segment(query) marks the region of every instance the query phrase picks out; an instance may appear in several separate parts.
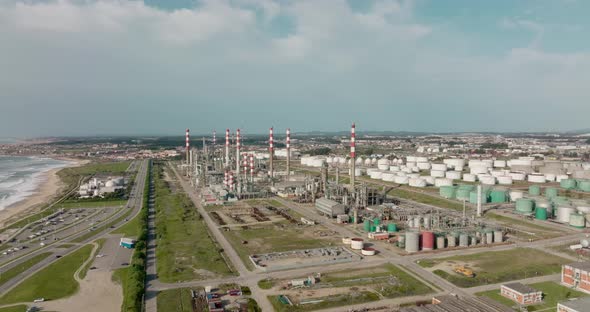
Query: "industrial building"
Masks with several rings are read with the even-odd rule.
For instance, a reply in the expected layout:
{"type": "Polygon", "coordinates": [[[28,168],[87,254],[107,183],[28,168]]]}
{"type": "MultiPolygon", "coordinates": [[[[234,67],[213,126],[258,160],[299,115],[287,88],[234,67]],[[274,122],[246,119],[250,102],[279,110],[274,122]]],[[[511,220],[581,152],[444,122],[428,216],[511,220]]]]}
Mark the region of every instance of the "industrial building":
{"type": "Polygon", "coordinates": [[[587,293],[590,293],[590,262],[578,262],[569,264],[565,265],[562,265],[561,279],[561,283],[576,290],[587,293]]]}
{"type": "Polygon", "coordinates": [[[126,182],[123,177],[114,177],[100,178],[94,177],[87,183],[80,185],[78,195],[81,198],[104,197],[106,194],[114,192],[125,188],[126,182]]]}
{"type": "Polygon", "coordinates": [[[444,295],[442,296],[434,297],[431,304],[426,305],[402,308],[399,312],[448,312],[452,311],[493,312],[513,312],[513,310],[487,298],[476,298],[462,297],[451,295],[444,295]]]}
{"type": "Polygon", "coordinates": [[[507,284],[501,285],[501,295],[516,302],[517,303],[523,305],[527,305],[534,304],[542,302],[543,298],[542,292],[521,283],[511,283],[507,284]]]}
{"type": "Polygon", "coordinates": [[[339,215],[342,215],[346,213],[344,205],[332,200],[325,198],[320,198],[316,200],[315,205],[316,210],[321,214],[329,216],[333,218],[339,215]]]}
{"type": "Polygon", "coordinates": [[[557,306],[557,312],[589,312],[590,310],[590,300],[589,296],[584,298],[580,298],[558,303],[557,306]]]}

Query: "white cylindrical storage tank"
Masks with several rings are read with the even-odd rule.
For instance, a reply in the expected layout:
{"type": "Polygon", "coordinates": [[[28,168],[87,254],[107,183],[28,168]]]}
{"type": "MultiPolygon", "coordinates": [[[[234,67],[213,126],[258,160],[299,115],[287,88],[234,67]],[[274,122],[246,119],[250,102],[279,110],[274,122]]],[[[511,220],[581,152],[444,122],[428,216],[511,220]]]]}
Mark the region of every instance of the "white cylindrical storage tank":
{"type": "Polygon", "coordinates": [[[391,167],[387,164],[378,164],[377,166],[379,170],[389,170],[389,167],[391,167]]]}
{"type": "Polygon", "coordinates": [[[400,166],[395,165],[391,165],[390,167],[389,165],[389,171],[394,172],[399,172],[400,170],[400,166]]]}
{"type": "Polygon", "coordinates": [[[371,159],[368,158],[364,160],[364,165],[367,166],[371,166],[371,159]]]}
{"type": "Polygon", "coordinates": [[[428,158],[427,157],[419,156],[415,158],[415,162],[418,163],[426,163],[428,162],[428,158]]]}
{"type": "Polygon", "coordinates": [[[489,176],[480,176],[479,179],[480,180],[482,184],[487,185],[495,185],[496,181],[496,178],[488,175],[489,176]]]}
{"type": "Polygon", "coordinates": [[[343,165],[347,163],[347,161],[346,157],[340,157],[339,159],[339,163],[343,165]]]}
{"type": "Polygon", "coordinates": [[[356,250],[360,250],[364,248],[364,242],[362,238],[352,238],[351,241],[351,249],[356,250]]]}
{"type": "Polygon", "coordinates": [[[579,213],[586,214],[590,214],[590,204],[584,204],[578,203],[580,204],[576,204],[576,209],[579,213]]]}
{"type": "Polygon", "coordinates": [[[511,201],[514,202],[518,199],[523,198],[524,196],[524,192],[522,191],[514,190],[509,192],[509,196],[511,201]]]}
{"type": "Polygon", "coordinates": [[[511,176],[514,181],[525,181],[526,177],[526,174],[521,172],[511,172],[507,175],[511,176]]]}
{"type": "Polygon", "coordinates": [[[431,176],[423,176],[422,178],[426,181],[427,185],[434,185],[435,181],[435,178],[431,176]]]}
{"type": "Polygon", "coordinates": [[[466,172],[463,176],[463,181],[470,182],[476,182],[477,178],[477,176],[473,174],[467,173],[466,172]]]}
{"type": "Polygon", "coordinates": [[[496,171],[491,171],[490,174],[491,175],[495,177],[504,176],[505,174],[505,172],[500,170],[494,170],[496,171]]]}
{"type": "Polygon", "coordinates": [[[418,252],[419,250],[419,233],[415,232],[406,232],[405,239],[405,251],[409,253],[418,252]]]}
{"type": "Polygon", "coordinates": [[[437,178],[444,178],[445,176],[445,171],[435,170],[431,170],[430,173],[431,176],[437,178]]]}
{"type": "Polygon", "coordinates": [[[546,181],[546,179],[544,175],[542,174],[529,174],[528,177],[528,182],[537,183],[545,183],[546,181]]]}
{"type": "Polygon", "coordinates": [[[342,243],[348,245],[352,244],[351,243],[351,239],[349,237],[346,237],[342,238],[342,243]]]}
{"type": "Polygon", "coordinates": [[[326,158],[326,163],[328,164],[332,164],[333,162],[333,157],[329,156],[326,158]]]}
{"type": "Polygon", "coordinates": [[[449,233],[446,237],[448,247],[455,247],[456,245],[456,237],[454,235],[450,234],[449,233]]]}
{"type": "Polygon", "coordinates": [[[406,167],[411,168],[416,166],[416,162],[407,162],[406,165],[406,167]]]}
{"type": "Polygon", "coordinates": [[[355,162],[355,164],[360,165],[364,164],[363,163],[363,159],[360,157],[358,157],[355,162]]]}
{"type": "Polygon", "coordinates": [[[376,158],[372,158],[371,160],[371,164],[374,165],[378,164],[377,163],[377,159],[376,158]]]}
{"type": "Polygon", "coordinates": [[[569,176],[567,175],[557,175],[556,178],[556,182],[561,182],[561,180],[564,180],[569,178],[569,176]]]}
{"type": "Polygon", "coordinates": [[[485,234],[486,239],[486,243],[488,244],[492,244],[494,242],[493,239],[494,234],[491,230],[490,232],[486,232],[486,236],[485,234]]]}
{"type": "Polygon", "coordinates": [[[447,169],[447,165],[445,164],[440,164],[434,163],[432,164],[431,165],[431,169],[437,171],[446,171],[447,169]]]}
{"type": "Polygon", "coordinates": [[[512,177],[508,176],[497,176],[498,184],[503,185],[510,185],[514,182],[513,181],[512,177]]]}
{"type": "Polygon", "coordinates": [[[447,186],[451,186],[453,185],[453,181],[449,179],[445,178],[436,178],[435,181],[434,186],[436,187],[447,186]]]}
{"type": "Polygon", "coordinates": [[[550,174],[545,174],[545,178],[547,182],[553,182],[556,180],[556,176],[557,175],[553,174],[548,173],[550,174]]]}
{"type": "Polygon", "coordinates": [[[495,243],[499,243],[503,242],[503,234],[501,230],[497,230],[495,231],[494,232],[494,237],[493,242],[495,243]]]}
{"type": "Polygon", "coordinates": [[[465,233],[461,233],[459,237],[459,246],[462,247],[468,247],[469,245],[469,236],[465,233]]]}
{"type": "Polygon", "coordinates": [[[416,166],[421,170],[427,170],[431,169],[431,167],[430,163],[426,162],[419,162],[415,164],[417,165],[416,166]]]}
{"type": "Polygon", "coordinates": [[[571,214],[576,212],[576,209],[570,206],[559,206],[557,207],[556,220],[558,222],[565,223],[569,223],[570,221],[570,216],[571,214]]]}
{"type": "Polygon", "coordinates": [[[427,184],[425,180],[421,178],[410,178],[409,181],[409,186],[416,187],[426,187],[427,184]]]}
{"type": "Polygon", "coordinates": [[[406,175],[411,179],[412,178],[421,178],[420,174],[418,173],[411,173],[409,174],[406,175]]]}
{"type": "Polygon", "coordinates": [[[365,248],[361,250],[361,254],[365,256],[374,256],[376,252],[375,249],[371,248],[365,248]]]}
{"type": "Polygon", "coordinates": [[[405,166],[401,168],[401,171],[405,173],[412,173],[412,169],[408,167],[405,167],[405,166]]]}
{"type": "Polygon", "coordinates": [[[482,174],[487,174],[489,170],[488,171],[488,167],[482,166],[473,166],[475,167],[470,167],[470,173],[477,175],[482,174]]]}
{"type": "Polygon", "coordinates": [[[397,176],[394,178],[394,182],[400,184],[408,184],[409,180],[410,179],[406,176],[397,176]]]}
{"type": "Polygon", "coordinates": [[[444,249],[445,247],[445,237],[443,236],[437,236],[436,239],[436,249],[444,249]]]}
{"type": "Polygon", "coordinates": [[[407,156],[406,159],[407,164],[409,162],[416,162],[416,157],[414,156],[407,156]]]}
{"type": "Polygon", "coordinates": [[[460,180],[461,178],[462,173],[458,171],[448,171],[445,173],[446,177],[447,178],[453,180],[460,180]]]}
{"type": "Polygon", "coordinates": [[[419,173],[420,171],[420,169],[416,166],[410,168],[413,173],[419,173]]]}
{"type": "Polygon", "coordinates": [[[390,182],[394,182],[396,177],[395,173],[389,172],[384,172],[381,174],[381,178],[383,181],[390,182]]]}
{"type": "Polygon", "coordinates": [[[493,165],[493,167],[498,168],[505,168],[506,166],[506,161],[504,160],[494,160],[493,165]]]}

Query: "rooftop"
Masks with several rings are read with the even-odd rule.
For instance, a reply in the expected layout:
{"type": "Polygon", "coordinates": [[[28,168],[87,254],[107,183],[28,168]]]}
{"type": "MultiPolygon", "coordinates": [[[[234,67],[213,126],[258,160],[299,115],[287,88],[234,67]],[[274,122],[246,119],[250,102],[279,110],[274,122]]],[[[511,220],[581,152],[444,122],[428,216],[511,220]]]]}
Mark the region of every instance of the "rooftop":
{"type": "Polygon", "coordinates": [[[571,263],[567,265],[571,267],[572,267],[576,269],[582,269],[580,270],[590,271],[590,262],[574,262],[576,263],[571,263]]]}
{"type": "Polygon", "coordinates": [[[515,291],[519,293],[524,294],[537,292],[539,291],[527,285],[521,284],[523,283],[514,282],[516,283],[503,284],[502,286],[506,287],[515,291]]]}
{"type": "Polygon", "coordinates": [[[590,297],[586,297],[586,298],[575,299],[567,301],[561,302],[559,302],[559,304],[568,308],[573,309],[579,311],[588,311],[588,307],[590,307],[590,297]]]}

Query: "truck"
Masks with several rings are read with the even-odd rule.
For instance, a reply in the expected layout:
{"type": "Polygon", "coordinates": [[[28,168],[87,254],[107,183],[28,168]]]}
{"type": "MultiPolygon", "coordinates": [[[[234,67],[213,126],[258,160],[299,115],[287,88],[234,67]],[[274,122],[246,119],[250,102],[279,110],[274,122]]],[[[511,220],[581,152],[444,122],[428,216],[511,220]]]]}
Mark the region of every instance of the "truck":
{"type": "Polygon", "coordinates": [[[469,269],[462,265],[459,265],[454,267],[454,272],[467,277],[471,277],[471,278],[475,276],[474,272],[470,269],[469,269]]]}

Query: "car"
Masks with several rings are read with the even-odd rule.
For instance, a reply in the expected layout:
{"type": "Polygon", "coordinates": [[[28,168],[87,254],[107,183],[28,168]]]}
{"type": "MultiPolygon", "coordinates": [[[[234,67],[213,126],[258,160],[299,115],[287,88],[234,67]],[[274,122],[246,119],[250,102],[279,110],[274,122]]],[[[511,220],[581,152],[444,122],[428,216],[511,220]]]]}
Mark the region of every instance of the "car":
{"type": "Polygon", "coordinates": [[[59,258],[63,257],[61,256],[63,255],[57,255],[54,257],[59,258]]]}
{"type": "Polygon", "coordinates": [[[94,270],[98,268],[94,266],[93,266],[88,269],[90,270],[94,270]]]}
{"type": "Polygon", "coordinates": [[[130,264],[126,262],[125,262],[120,265],[124,266],[128,266],[130,264]]]}
{"type": "Polygon", "coordinates": [[[97,258],[101,258],[105,256],[104,254],[99,254],[95,257],[97,258]]]}
{"type": "Polygon", "coordinates": [[[41,246],[45,246],[45,243],[41,242],[40,245],[41,246]]]}
{"type": "Polygon", "coordinates": [[[33,302],[37,303],[38,302],[43,302],[46,300],[43,298],[38,298],[33,301],[33,302]]]}

